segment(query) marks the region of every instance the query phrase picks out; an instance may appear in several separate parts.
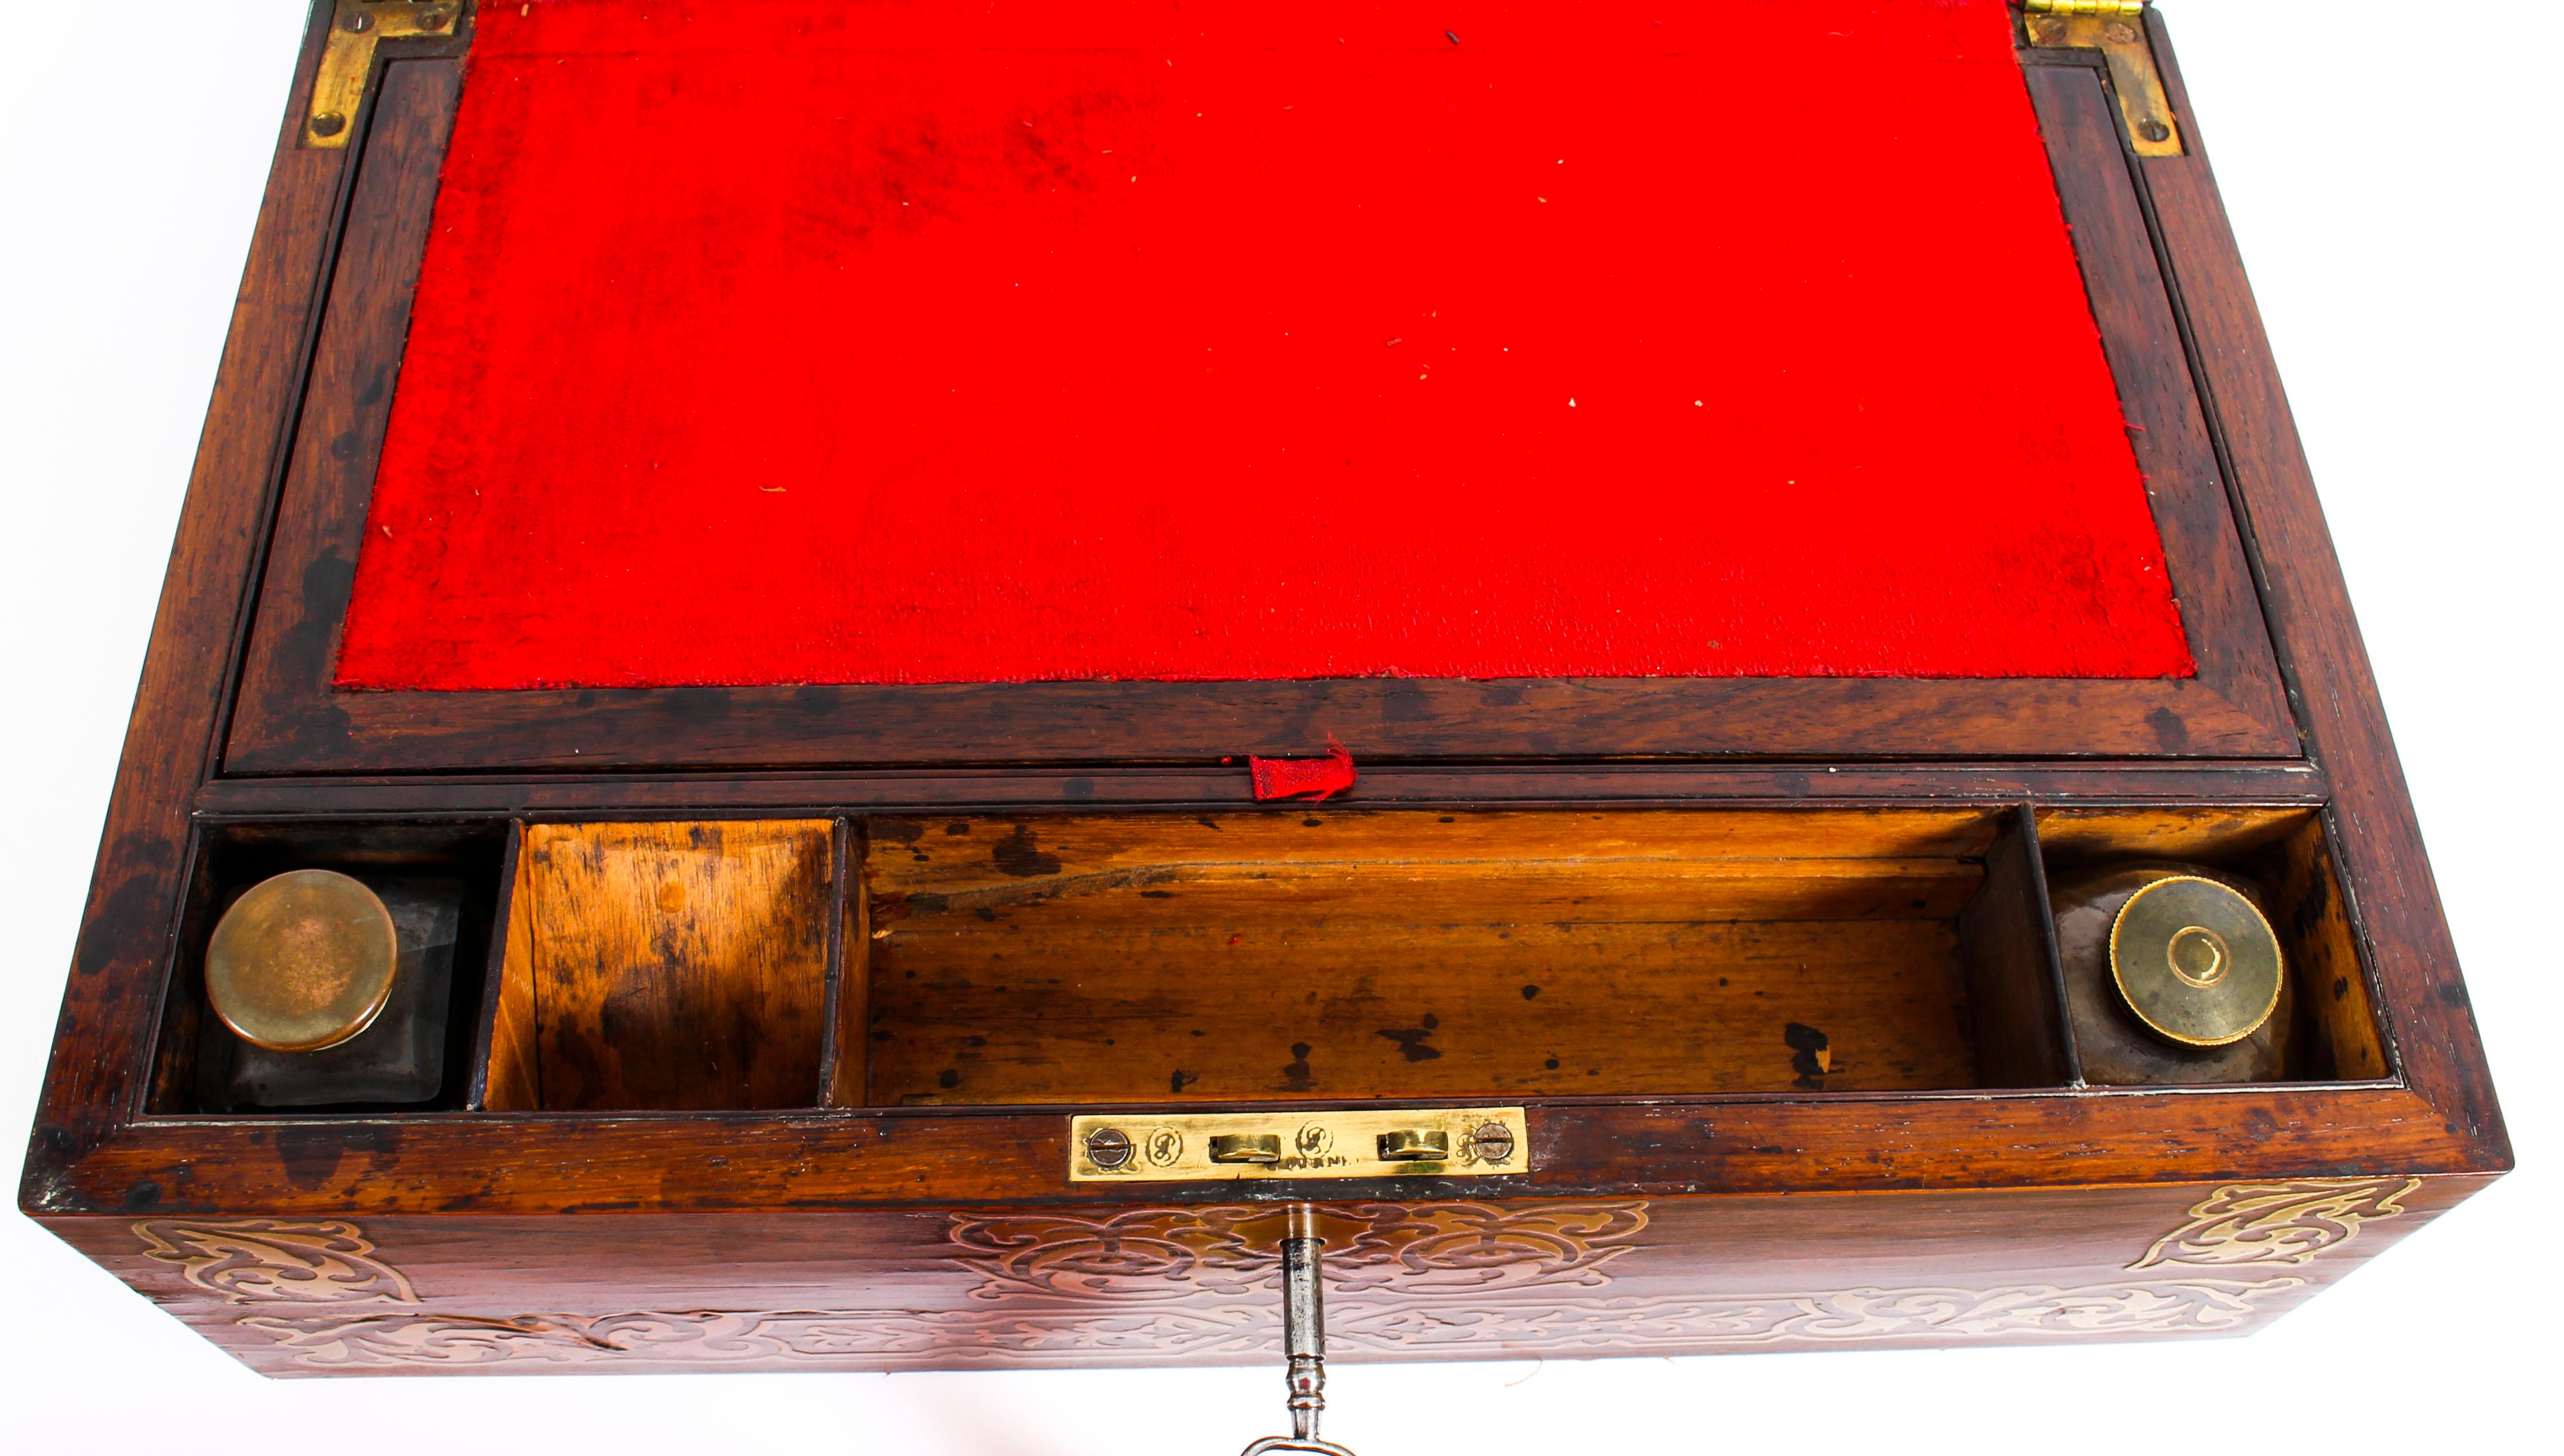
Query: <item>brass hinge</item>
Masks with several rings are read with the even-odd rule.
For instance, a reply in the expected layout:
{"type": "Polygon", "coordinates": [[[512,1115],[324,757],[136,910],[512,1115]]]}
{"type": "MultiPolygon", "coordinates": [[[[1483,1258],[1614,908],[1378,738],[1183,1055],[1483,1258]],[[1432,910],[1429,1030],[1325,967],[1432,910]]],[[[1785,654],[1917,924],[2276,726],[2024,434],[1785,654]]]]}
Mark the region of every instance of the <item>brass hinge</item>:
{"type": "Polygon", "coordinates": [[[385,40],[420,38],[449,39],[457,34],[465,11],[465,0],[337,0],[302,129],[299,143],[306,148],[336,149],[348,145],[373,72],[377,44],[385,40]]]}
{"type": "Polygon", "coordinates": [[[1524,1109],[1506,1108],[1329,1111],[1281,1109],[1261,1113],[1075,1116],[1068,1129],[1071,1182],[1134,1181],[1140,1182],[1524,1174],[1532,1168],[1524,1109]]]}
{"type": "Polygon", "coordinates": [[[2025,0],[2025,33],[2030,46],[2045,49],[2089,49],[2103,52],[2131,146],[2142,157],[2168,157],[2184,155],[2184,143],[2154,57],[2144,18],[2146,0],[2025,0]]]}

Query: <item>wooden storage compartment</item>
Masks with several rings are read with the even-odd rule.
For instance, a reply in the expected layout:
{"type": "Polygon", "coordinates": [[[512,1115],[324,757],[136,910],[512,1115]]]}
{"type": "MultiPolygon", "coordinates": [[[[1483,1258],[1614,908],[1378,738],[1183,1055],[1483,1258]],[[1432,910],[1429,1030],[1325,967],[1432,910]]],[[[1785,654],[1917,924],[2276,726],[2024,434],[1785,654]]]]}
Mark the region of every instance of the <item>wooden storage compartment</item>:
{"type": "Polygon", "coordinates": [[[2369,1081],[2393,1076],[2393,1063],[2376,1014],[2372,988],[2334,859],[2324,814],[2304,808],[2205,807],[2201,808],[2051,809],[2037,813],[2038,839],[2050,881],[2067,885],[2079,876],[2121,865],[2201,866],[2253,890],[2278,939],[2289,982],[2286,1080],[2369,1081]]]}
{"type": "Polygon", "coordinates": [[[838,943],[834,820],[528,824],[509,899],[505,951],[498,973],[482,1105],[491,1110],[644,1110],[792,1108],[818,1105],[831,949],[838,943]]]}
{"type": "Polygon", "coordinates": [[[868,1054],[861,1100],[875,1105],[1159,1103],[1834,1092],[2061,1084],[2063,1062],[2029,885],[2027,852],[1990,882],[1987,855],[2027,832],[2018,810],[1673,811],[1456,813],[1323,810],[1175,816],[873,819],[866,824],[868,1054]],[[2027,1014],[1972,1019],[1971,981],[2027,1014]],[[2000,926],[1962,925],[1998,881],[2006,909],[2000,926]]]}
{"type": "Polygon", "coordinates": [[[482,1018],[484,978],[508,834],[504,820],[456,824],[310,821],[213,825],[200,836],[177,936],[177,955],[164,999],[146,1106],[153,1115],[248,1113],[276,1116],[450,1110],[465,1106],[475,1067],[474,1028],[482,1018]],[[266,1053],[233,1035],[207,1005],[204,978],[205,947],[223,914],[248,891],[276,874],[317,868],[352,876],[394,903],[396,922],[417,913],[435,921],[432,969],[419,964],[405,944],[402,975],[429,974],[428,986],[402,987],[366,1036],[320,1053],[266,1053]],[[364,1046],[391,1031],[397,1017],[407,1051],[364,1046]],[[410,1088],[386,1100],[381,1090],[395,1066],[410,1088]],[[285,1097],[270,1096],[281,1082],[300,1086],[285,1097]],[[354,1094],[341,1098],[328,1091],[334,1081],[354,1094]]]}

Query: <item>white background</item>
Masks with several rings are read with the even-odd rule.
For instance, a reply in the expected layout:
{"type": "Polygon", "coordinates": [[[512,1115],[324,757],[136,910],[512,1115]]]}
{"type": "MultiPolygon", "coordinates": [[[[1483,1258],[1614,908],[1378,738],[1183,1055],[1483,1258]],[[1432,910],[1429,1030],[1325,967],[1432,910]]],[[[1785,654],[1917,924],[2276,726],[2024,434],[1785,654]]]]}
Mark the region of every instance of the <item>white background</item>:
{"type": "MultiPolygon", "coordinates": [[[[2168,1443],[2236,1450],[2453,1448],[2552,1439],[2563,1183],[2555,1170],[2558,1018],[2557,678],[2559,243],[2551,3],[2168,0],[2188,79],[2295,404],[2408,769],[2523,1168],[2262,1335],[2231,1343],[1338,1368],[1328,1433],[1369,1456],[1591,1449],[2154,1452],[2168,1443]]],[[[302,0],[18,0],[0,38],[0,1144],[28,1128],[146,634],[305,19],[302,0]]],[[[120,1452],[800,1449],[999,1456],[1219,1456],[1282,1424],[1276,1370],[261,1381],[16,1214],[0,1213],[0,1447],[120,1452]]]]}

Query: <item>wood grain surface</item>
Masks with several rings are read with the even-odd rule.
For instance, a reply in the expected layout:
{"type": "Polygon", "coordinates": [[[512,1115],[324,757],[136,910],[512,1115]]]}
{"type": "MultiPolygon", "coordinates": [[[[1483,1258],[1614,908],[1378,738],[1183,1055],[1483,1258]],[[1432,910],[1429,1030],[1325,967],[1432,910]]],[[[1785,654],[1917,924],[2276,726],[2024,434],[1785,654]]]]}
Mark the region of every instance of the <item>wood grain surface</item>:
{"type": "Polygon", "coordinates": [[[1977,1075],[1966,1037],[1954,918],[1980,884],[1993,818],[1979,811],[1894,812],[1337,813],[874,822],[866,874],[877,903],[871,1037],[874,1096],[892,1105],[1106,1101],[1600,1095],[1970,1086],[1977,1075]]]}
{"type": "Polygon", "coordinates": [[[2256,867],[2280,915],[2277,927],[2288,954],[2301,1015],[2309,1022],[2306,1075],[2350,1080],[2380,1079],[2390,1075],[2391,1065],[2376,1012],[2369,967],[2363,964],[2326,819],[2310,816],[2256,867]]]}
{"type": "Polygon", "coordinates": [[[526,831],[523,880],[514,899],[508,981],[531,985],[540,1108],[555,1110],[781,1108],[811,1106],[817,1099],[829,920],[833,912],[830,821],[535,825],[526,831]]]}

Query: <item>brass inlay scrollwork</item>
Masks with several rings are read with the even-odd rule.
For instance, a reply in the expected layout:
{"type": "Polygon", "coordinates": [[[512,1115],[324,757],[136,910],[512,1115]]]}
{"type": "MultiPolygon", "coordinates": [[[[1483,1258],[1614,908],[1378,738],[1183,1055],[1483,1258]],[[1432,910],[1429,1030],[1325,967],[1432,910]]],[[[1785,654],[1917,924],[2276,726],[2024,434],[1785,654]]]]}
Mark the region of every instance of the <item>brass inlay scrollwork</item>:
{"type": "MultiPolygon", "coordinates": [[[[406,1312],[246,1317],[239,1323],[274,1339],[304,1364],[324,1367],[505,1363],[828,1363],[929,1366],[1070,1363],[1099,1356],[1135,1361],[1257,1357],[1274,1349],[1278,1325],[1266,1306],[1171,1307],[1063,1306],[993,1316],[979,1311],[630,1312],[599,1316],[559,1314],[498,1318],[406,1312]]],[[[1687,1299],[1575,1299],[1489,1305],[1404,1300],[1347,1306],[1331,1322],[1330,1339],[1345,1347],[1393,1353],[1500,1345],[1507,1353],[1707,1352],[1736,1348],[1926,1339],[1944,1343],[1974,1340],[2232,1332],[2255,1317],[2255,1301],[2306,1283],[2284,1277],[2260,1282],[2198,1280],[2072,1287],[1862,1289],[1823,1294],[1687,1299]]]]}
{"type": "MultiPolygon", "coordinates": [[[[1188,1299],[1201,1293],[1244,1294],[1269,1288],[1279,1279],[1274,1254],[1287,1217],[1279,1205],[1140,1209],[1098,1218],[1054,1212],[956,1216],[950,1233],[962,1263],[982,1276],[971,1297],[980,1300],[1068,1298],[1132,1300],[1188,1299]]],[[[1321,1205],[1315,1219],[1328,1245],[1330,1287],[1343,1295],[1379,1290],[1413,1293],[1571,1284],[1592,1287],[1608,1281],[1601,1268],[1626,1252],[1648,1222],[1643,1201],[1622,1201],[1512,1206],[1463,1201],[1415,1205],[1389,1203],[1321,1205]]]]}
{"type": "MultiPolygon", "coordinates": [[[[970,1307],[951,1310],[660,1311],[495,1317],[404,1309],[260,1314],[240,1319],[306,1365],[328,1368],[509,1363],[937,1368],[1252,1358],[1271,1353],[1280,1330],[1267,1290],[1285,1214],[1276,1207],[1144,1208],[1101,1217],[1051,1212],[953,1216],[954,1262],[979,1276],[970,1307]]],[[[1610,1270],[1650,1221],[1643,1201],[1550,1204],[1350,1204],[1321,1209],[1330,1247],[1331,1338],[1346,1347],[1393,1355],[1502,1349],[1507,1353],[1710,1352],[1740,1349],[1909,1342],[1940,1344],[2238,1332],[2313,1282],[2286,1272],[2255,1280],[2201,1276],[1968,1289],[1934,1286],[1770,1294],[1609,1297],[1610,1270]]],[[[2226,1184],[2191,1206],[2188,1221],[2154,1243],[2130,1269],[2301,1265],[2354,1239],[2365,1224],[2401,1215],[2420,1178],[2394,1177],[2226,1184]]],[[[155,1256],[188,1264],[190,1281],[239,1301],[377,1299],[412,1304],[405,1281],[376,1262],[351,1224],[153,1224],[155,1256]],[[366,1294],[369,1276],[392,1280],[399,1293],[366,1294]]]]}
{"type": "Polygon", "coordinates": [[[363,1302],[418,1303],[414,1290],[402,1274],[374,1256],[376,1247],[353,1222],[331,1221],[151,1219],[131,1225],[150,1258],[175,1265],[189,1284],[238,1304],[303,1304],[363,1302]]]}
{"type": "Polygon", "coordinates": [[[2260,1264],[2303,1265],[2324,1251],[2354,1239],[2364,1224],[2406,1213],[2401,1200],[2422,1187],[2418,1177],[2379,1177],[2358,1179],[2312,1179],[2225,1185],[2190,1208],[2190,1221],[2159,1239],[2128,1269],[2139,1270],[2165,1265],[2224,1267],[2260,1264]]]}

